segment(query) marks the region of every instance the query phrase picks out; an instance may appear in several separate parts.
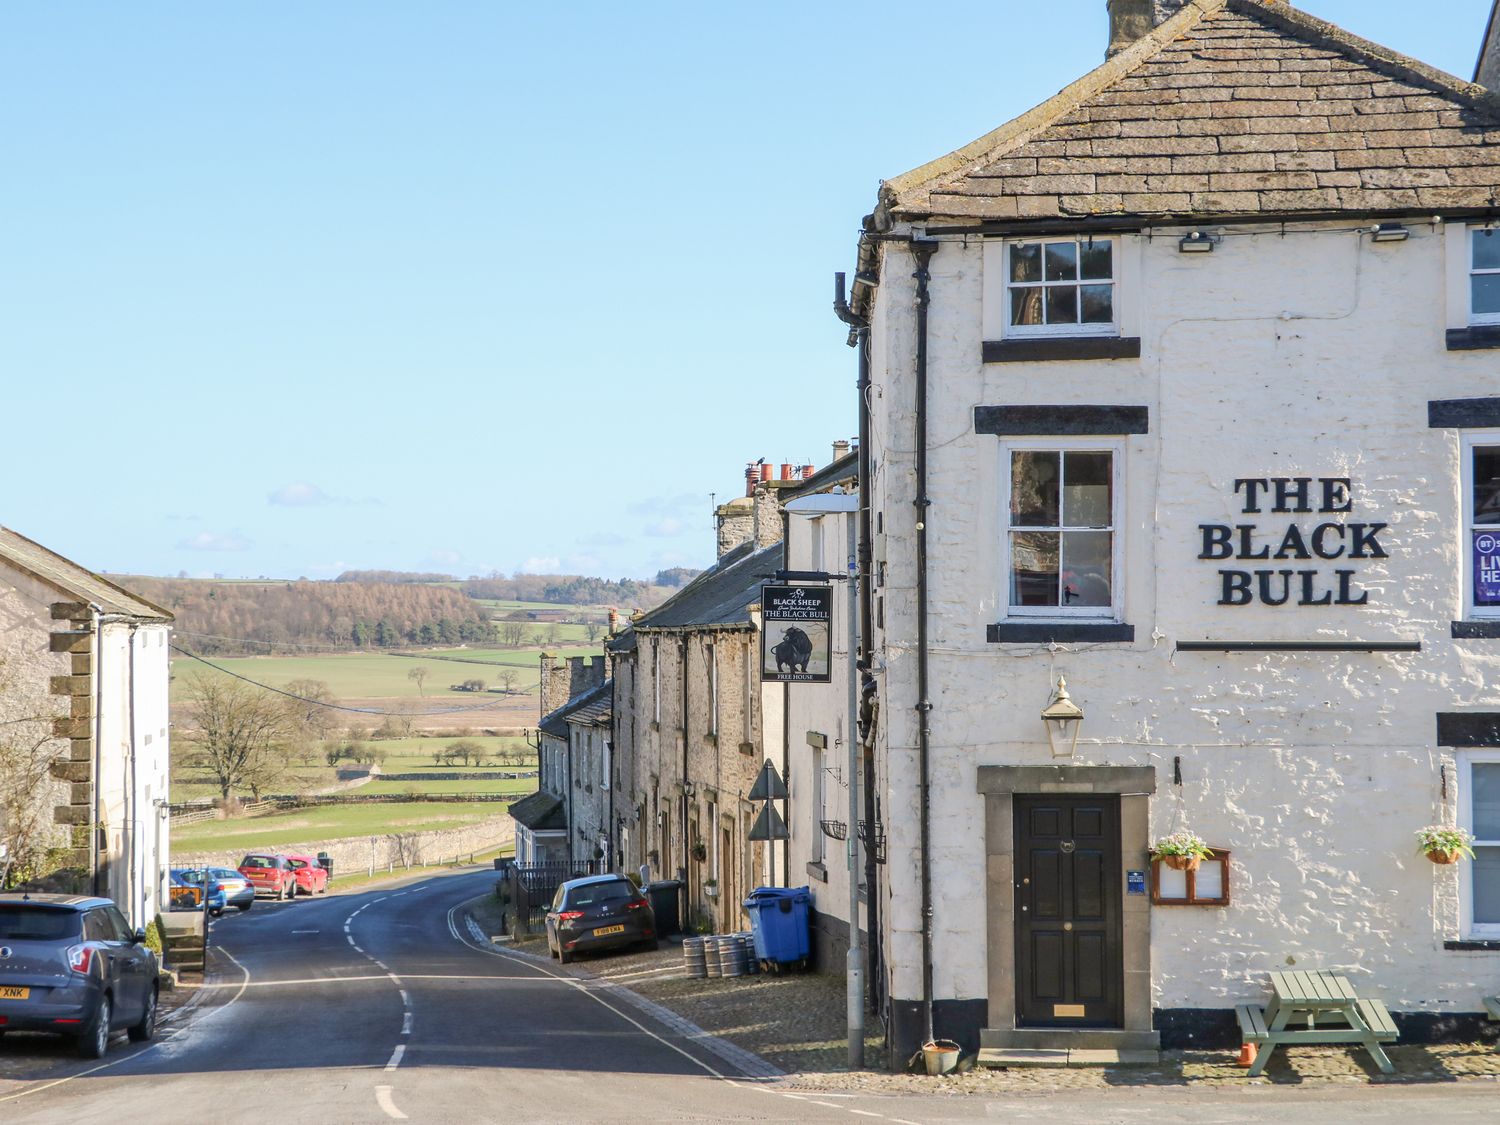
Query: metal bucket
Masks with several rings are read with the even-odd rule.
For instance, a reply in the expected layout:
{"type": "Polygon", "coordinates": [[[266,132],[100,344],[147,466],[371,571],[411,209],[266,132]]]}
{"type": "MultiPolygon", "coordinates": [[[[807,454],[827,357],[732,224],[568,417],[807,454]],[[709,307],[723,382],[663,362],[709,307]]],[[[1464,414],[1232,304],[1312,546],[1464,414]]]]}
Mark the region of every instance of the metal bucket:
{"type": "Polygon", "coordinates": [[[717,939],[723,977],[738,977],[746,975],[747,970],[744,949],[738,934],[723,936],[717,939]]]}
{"type": "Polygon", "coordinates": [[[753,934],[747,932],[736,935],[744,950],[747,975],[756,975],[760,973],[761,967],[755,953],[753,934]]]}
{"type": "Polygon", "coordinates": [[[705,943],[703,938],[694,937],[685,939],[683,943],[684,964],[686,975],[690,978],[704,978],[707,974],[705,958],[705,943]]]}
{"type": "Polygon", "coordinates": [[[722,977],[722,966],[718,944],[716,939],[712,937],[703,939],[703,947],[705,956],[706,974],[708,978],[722,977]]]}

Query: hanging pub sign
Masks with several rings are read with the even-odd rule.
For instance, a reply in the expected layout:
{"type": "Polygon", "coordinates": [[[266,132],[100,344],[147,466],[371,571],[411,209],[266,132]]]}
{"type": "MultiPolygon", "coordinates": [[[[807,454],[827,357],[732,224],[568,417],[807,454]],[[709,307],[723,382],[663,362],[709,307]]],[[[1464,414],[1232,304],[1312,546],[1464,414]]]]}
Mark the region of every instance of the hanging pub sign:
{"type": "Polygon", "coordinates": [[[831,679],[831,627],[832,589],[826,585],[768,585],[762,587],[762,617],[761,640],[762,678],[763,682],[828,683],[831,679]]]}
{"type": "Polygon", "coordinates": [[[1473,536],[1474,593],[1475,604],[1481,606],[1500,606],[1500,535],[1490,531],[1474,531],[1473,536]]]}

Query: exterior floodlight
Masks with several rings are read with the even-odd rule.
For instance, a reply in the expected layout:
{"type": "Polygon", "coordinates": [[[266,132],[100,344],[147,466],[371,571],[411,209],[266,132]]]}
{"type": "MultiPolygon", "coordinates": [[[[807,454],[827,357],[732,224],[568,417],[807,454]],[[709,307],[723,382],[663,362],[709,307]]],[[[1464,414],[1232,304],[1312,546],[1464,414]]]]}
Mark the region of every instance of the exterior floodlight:
{"type": "Polygon", "coordinates": [[[1398,242],[1407,240],[1411,233],[1404,225],[1394,222],[1382,223],[1371,229],[1370,233],[1374,242],[1398,242]]]}
{"type": "Polygon", "coordinates": [[[1073,755],[1082,719],[1084,714],[1081,708],[1071,700],[1066,688],[1065,679],[1059,675],[1056,688],[1047,707],[1041,711],[1041,717],[1044,722],[1053,757],[1069,757],[1073,755]]]}
{"type": "Polygon", "coordinates": [[[1179,250],[1183,253],[1211,253],[1214,249],[1216,240],[1207,232],[1195,230],[1186,235],[1179,241],[1179,250]]]}

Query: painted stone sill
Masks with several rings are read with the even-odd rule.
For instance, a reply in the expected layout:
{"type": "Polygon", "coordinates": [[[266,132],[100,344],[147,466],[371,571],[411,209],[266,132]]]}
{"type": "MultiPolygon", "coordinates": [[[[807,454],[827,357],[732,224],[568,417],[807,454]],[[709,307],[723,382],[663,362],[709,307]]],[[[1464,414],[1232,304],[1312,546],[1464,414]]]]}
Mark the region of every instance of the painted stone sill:
{"type": "Polygon", "coordinates": [[[808,862],[806,865],[806,873],[811,877],[825,883],[827,882],[827,869],[824,863],[818,862],[808,862]]]}
{"type": "Polygon", "coordinates": [[[993,644],[1106,643],[1132,643],[1136,637],[1133,625],[1111,622],[1082,622],[1006,621],[987,625],[987,642],[993,644]]]}
{"type": "Polygon", "coordinates": [[[1443,946],[1444,950],[1459,951],[1493,951],[1500,952],[1500,939],[1470,939],[1468,940],[1454,940],[1444,941],[1443,946]]]}
{"type": "Polygon", "coordinates": [[[1487,639],[1500,638],[1500,620],[1467,620],[1451,622],[1451,636],[1455,639],[1487,639]]]}
{"type": "Polygon", "coordinates": [[[1446,346],[1448,351],[1482,350],[1500,348],[1500,326],[1476,326],[1458,329],[1448,329],[1446,333],[1446,346]]]}
{"type": "Polygon", "coordinates": [[[739,743],[739,750],[741,754],[752,755],[756,752],[756,747],[755,743],[747,741],[743,741],[739,743]]]}
{"type": "Polygon", "coordinates": [[[1141,351],[1141,342],[1139,337],[1036,337],[982,342],[982,358],[984,363],[992,363],[1139,358],[1141,351]]]}
{"type": "Polygon", "coordinates": [[[703,737],[705,744],[711,746],[718,746],[718,736],[714,733],[705,733],[703,737]]]}

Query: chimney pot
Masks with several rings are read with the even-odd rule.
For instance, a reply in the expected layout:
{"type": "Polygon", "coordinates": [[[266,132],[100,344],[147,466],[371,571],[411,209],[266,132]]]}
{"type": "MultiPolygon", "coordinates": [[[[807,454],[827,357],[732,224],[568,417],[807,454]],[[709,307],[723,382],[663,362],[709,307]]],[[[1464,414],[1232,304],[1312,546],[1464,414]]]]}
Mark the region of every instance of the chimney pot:
{"type": "Polygon", "coordinates": [[[792,480],[792,472],[793,466],[788,463],[782,463],[780,467],[780,478],[783,482],[792,480]]]}
{"type": "Polygon", "coordinates": [[[801,479],[806,480],[811,478],[816,473],[816,467],[811,464],[805,464],[801,470],[801,479]]]}
{"type": "Polygon", "coordinates": [[[836,462],[848,454],[850,447],[850,441],[840,440],[833,442],[832,450],[832,460],[836,462]]]}
{"type": "Polygon", "coordinates": [[[762,462],[760,465],[760,472],[759,479],[763,482],[768,482],[772,479],[773,467],[770,463],[762,462]]]}

